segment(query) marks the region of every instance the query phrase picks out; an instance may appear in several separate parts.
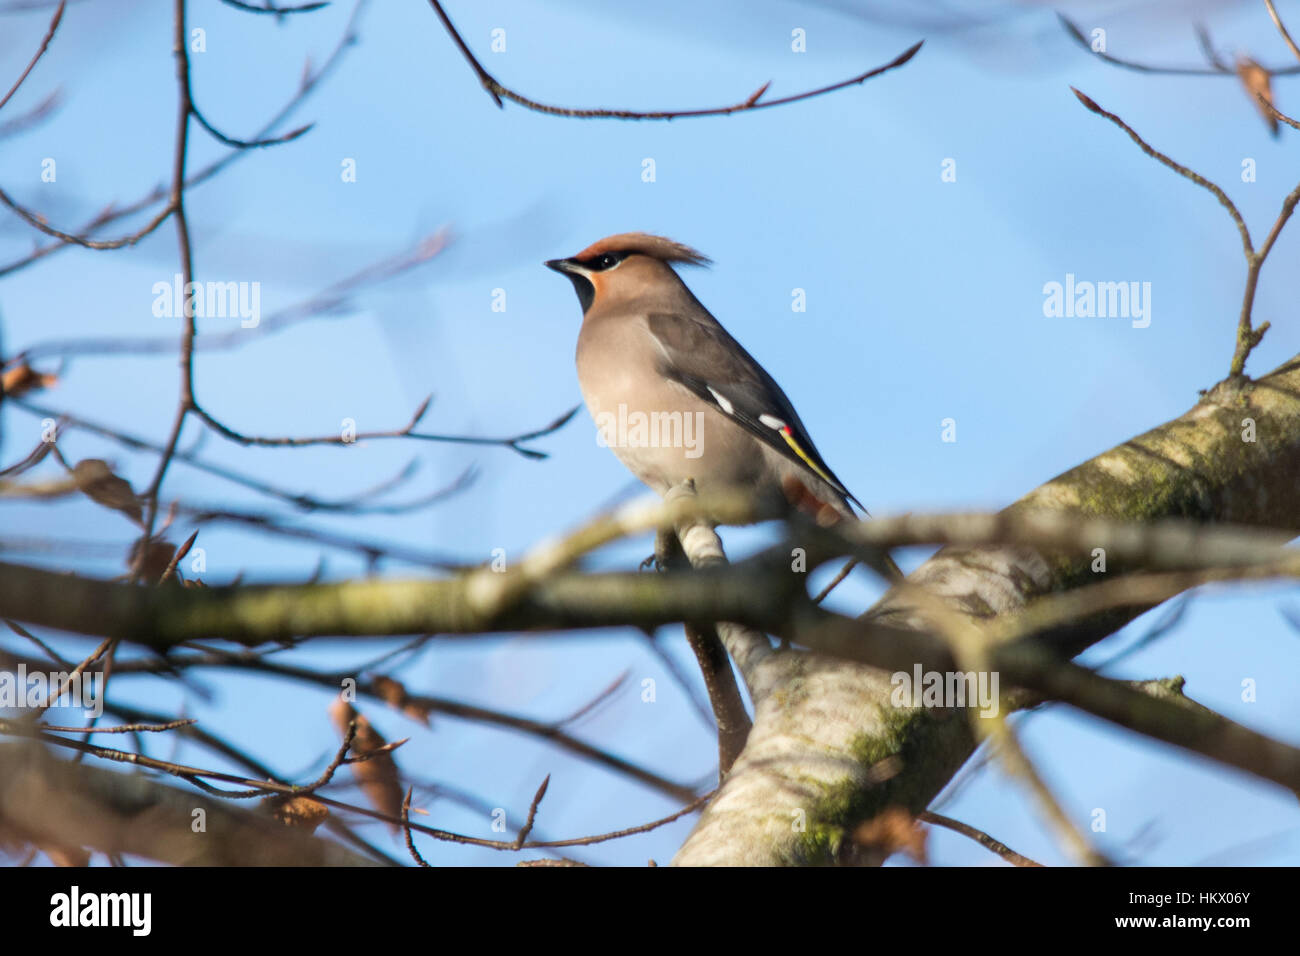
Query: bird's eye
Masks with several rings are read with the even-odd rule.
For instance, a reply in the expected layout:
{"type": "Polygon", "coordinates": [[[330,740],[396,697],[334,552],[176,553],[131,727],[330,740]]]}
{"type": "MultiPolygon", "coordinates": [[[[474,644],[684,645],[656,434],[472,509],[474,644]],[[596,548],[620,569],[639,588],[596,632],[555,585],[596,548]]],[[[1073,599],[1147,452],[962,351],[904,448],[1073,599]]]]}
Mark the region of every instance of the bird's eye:
{"type": "Polygon", "coordinates": [[[593,265],[596,270],[605,270],[613,267],[620,261],[620,257],[613,254],[603,254],[597,257],[593,265]]]}

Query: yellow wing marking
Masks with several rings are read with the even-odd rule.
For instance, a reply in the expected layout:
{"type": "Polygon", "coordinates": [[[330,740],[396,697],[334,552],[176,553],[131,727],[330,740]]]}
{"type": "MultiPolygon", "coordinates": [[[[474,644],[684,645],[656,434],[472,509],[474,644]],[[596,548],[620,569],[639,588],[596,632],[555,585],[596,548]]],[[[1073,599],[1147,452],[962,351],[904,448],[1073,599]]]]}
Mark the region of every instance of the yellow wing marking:
{"type": "Polygon", "coordinates": [[[790,447],[801,460],[805,462],[812,471],[833,487],[837,484],[831,477],[808,456],[792,436],[790,429],[786,426],[780,430],[780,433],[790,447]]]}

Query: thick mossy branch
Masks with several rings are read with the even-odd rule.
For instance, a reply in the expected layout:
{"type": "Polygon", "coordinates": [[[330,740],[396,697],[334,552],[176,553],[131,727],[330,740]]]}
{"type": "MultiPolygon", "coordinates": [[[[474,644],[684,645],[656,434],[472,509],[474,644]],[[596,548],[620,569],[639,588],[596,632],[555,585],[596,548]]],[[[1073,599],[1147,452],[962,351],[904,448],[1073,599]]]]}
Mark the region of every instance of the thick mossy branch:
{"type": "Polygon", "coordinates": [[[504,603],[480,601],[472,575],[443,580],[363,580],[311,585],[230,586],[199,589],[136,587],[109,581],[66,575],[0,562],[0,608],[6,616],[72,632],[120,638],[161,652],[193,638],[222,638],[250,646],[317,636],[382,636],[433,632],[462,634],[498,631],[594,628],[617,625],[649,627],[684,621],[713,621],[720,615],[746,621],[758,620],[779,628],[801,582],[789,574],[774,580],[775,586],[755,596],[747,570],[738,567],[651,575],[633,573],[593,575],[562,571],[504,603]]]}
{"type": "MultiPolygon", "coordinates": [[[[804,660],[784,678],[819,692],[781,695],[782,707],[759,707],[746,751],[676,858],[678,864],[834,863],[846,859],[845,848],[856,826],[895,804],[917,813],[925,808],[970,753],[974,743],[968,720],[938,720],[931,710],[891,707],[887,672],[815,657],[804,660]]],[[[1300,356],[1256,382],[1234,379],[1214,387],[1185,415],[1126,442],[1044,484],[1010,507],[1011,514],[1048,509],[1089,517],[1149,521],[1174,517],[1300,531],[1300,356]]],[[[1110,563],[1099,573],[1097,559],[1008,547],[946,547],[908,578],[940,597],[951,610],[971,618],[1015,617],[1038,597],[1097,581],[1123,570],[1110,563]]],[[[1147,609],[1128,606],[1035,636],[1037,645],[1075,653],[1106,636],[1147,609]]],[[[875,625],[924,633],[930,625],[896,588],[863,617],[864,631],[875,625]]]]}

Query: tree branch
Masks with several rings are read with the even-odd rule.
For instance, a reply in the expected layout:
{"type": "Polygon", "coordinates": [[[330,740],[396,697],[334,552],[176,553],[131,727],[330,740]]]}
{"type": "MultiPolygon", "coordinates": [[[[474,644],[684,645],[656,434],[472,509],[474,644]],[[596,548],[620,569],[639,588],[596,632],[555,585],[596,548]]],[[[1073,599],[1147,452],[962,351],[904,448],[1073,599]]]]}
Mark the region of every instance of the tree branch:
{"type": "Polygon", "coordinates": [[[808,99],[855,85],[901,66],[910,60],[921,48],[923,41],[918,42],[890,62],[843,81],[816,89],[774,100],[760,101],[770,84],[764,84],[744,100],[729,106],[699,109],[662,111],[638,111],[622,109],[598,109],[561,107],[542,103],[527,97],[503,85],[485,69],[461,36],[438,0],[430,0],[430,4],[446,31],[476,75],[480,83],[499,108],[504,106],[503,99],[507,99],[530,110],[550,115],[582,119],[605,118],[632,120],[666,120],[724,115],[779,106],[808,99]]]}
{"type": "Polygon", "coordinates": [[[153,781],[138,773],[121,773],[53,758],[35,744],[0,744],[0,826],[38,844],[87,846],[111,854],[132,854],[176,866],[374,866],[374,861],[332,843],[277,823],[273,818],[232,807],[220,801],[153,781]],[[203,829],[194,829],[201,810],[203,829]]]}

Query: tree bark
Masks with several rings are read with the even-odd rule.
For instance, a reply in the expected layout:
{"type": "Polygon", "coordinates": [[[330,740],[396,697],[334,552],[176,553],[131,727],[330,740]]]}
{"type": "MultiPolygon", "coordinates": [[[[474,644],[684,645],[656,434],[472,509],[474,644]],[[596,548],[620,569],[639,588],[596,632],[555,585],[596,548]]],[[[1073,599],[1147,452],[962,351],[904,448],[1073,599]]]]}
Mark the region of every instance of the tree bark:
{"type": "MultiPolygon", "coordinates": [[[[900,806],[913,813],[923,810],[971,754],[975,741],[965,713],[890,706],[889,672],[812,654],[781,651],[762,659],[749,683],[767,691],[755,697],[755,718],[746,747],[717,795],[675,857],[676,865],[746,865],[879,863],[882,857],[853,845],[854,828],[889,807],[900,806]]],[[[1171,517],[1300,531],[1300,355],[1260,380],[1228,379],[1213,388],[1186,414],[1109,450],[1037,488],[1007,509],[1014,514],[1045,509],[1092,517],[1144,522],[1171,517]]],[[[947,548],[942,550],[908,578],[934,592],[951,611],[973,618],[1017,615],[1035,598],[1100,580],[1090,559],[1009,547],[947,548]]],[[[1134,607],[1103,613],[1033,637],[1044,645],[1072,656],[1119,628],[1148,608],[1134,607]]],[[[915,607],[895,588],[863,617],[863,623],[916,631],[928,629],[915,607]]],[[[1110,564],[1107,576],[1135,570],[1110,564]]]]}

